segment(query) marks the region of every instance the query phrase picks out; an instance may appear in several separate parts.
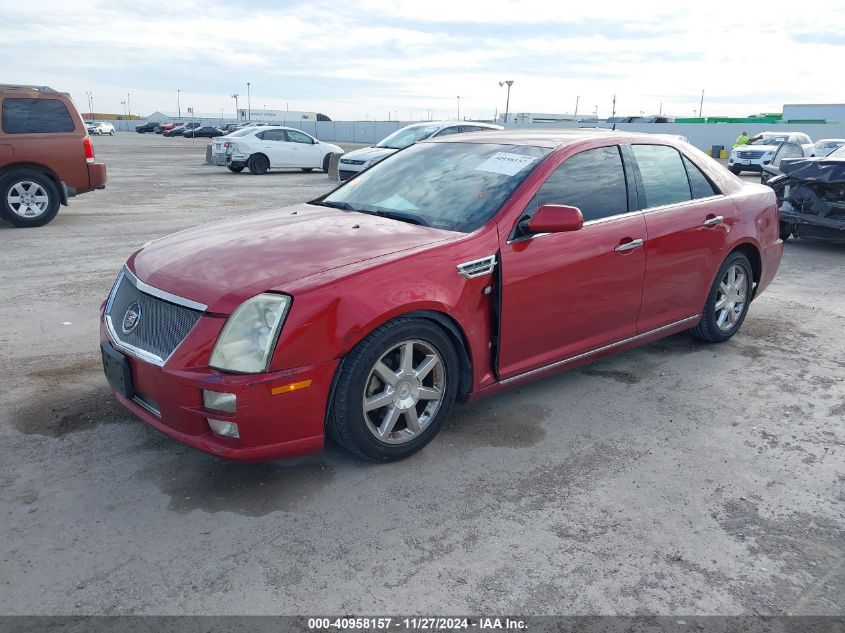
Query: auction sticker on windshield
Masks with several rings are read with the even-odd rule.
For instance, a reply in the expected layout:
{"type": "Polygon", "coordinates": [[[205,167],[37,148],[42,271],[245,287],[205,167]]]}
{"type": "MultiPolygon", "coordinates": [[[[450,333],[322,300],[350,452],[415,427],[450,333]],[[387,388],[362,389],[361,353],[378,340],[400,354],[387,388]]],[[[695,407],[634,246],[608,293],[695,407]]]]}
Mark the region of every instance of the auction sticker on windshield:
{"type": "Polygon", "coordinates": [[[534,162],[537,158],[523,155],[505,152],[498,152],[486,160],[475,169],[510,176],[515,175],[524,168],[534,162]]]}

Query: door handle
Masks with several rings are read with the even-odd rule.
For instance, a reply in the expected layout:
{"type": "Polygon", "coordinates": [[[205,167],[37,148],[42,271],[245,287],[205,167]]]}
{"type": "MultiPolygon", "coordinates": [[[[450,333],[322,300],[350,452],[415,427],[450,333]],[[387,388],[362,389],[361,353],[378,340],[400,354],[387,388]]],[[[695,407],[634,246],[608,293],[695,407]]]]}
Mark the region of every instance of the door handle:
{"type": "Polygon", "coordinates": [[[704,226],[711,227],[716,226],[724,222],[724,216],[715,216],[715,217],[707,219],[701,224],[704,226]]]}
{"type": "Polygon", "coordinates": [[[642,247],[644,243],[643,239],[635,239],[629,242],[621,243],[614,248],[615,252],[625,252],[636,249],[642,247]]]}

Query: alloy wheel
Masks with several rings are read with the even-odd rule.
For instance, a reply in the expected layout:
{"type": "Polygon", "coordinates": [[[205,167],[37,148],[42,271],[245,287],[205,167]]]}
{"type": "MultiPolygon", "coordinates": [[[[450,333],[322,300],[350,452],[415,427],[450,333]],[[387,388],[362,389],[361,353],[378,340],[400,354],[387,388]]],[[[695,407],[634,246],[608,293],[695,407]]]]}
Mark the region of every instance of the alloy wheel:
{"type": "Polygon", "coordinates": [[[720,330],[729,331],[735,326],[742,314],[747,300],[748,280],[746,271],[740,265],[732,265],[725,273],[720,283],[715,305],[716,323],[720,330]]]}
{"type": "Polygon", "coordinates": [[[446,382],[445,366],[440,354],[431,344],[420,340],[407,340],[392,346],[373,366],[365,383],[362,406],[364,416],[368,429],[379,441],[390,444],[402,444],[410,441],[421,434],[434,419],[444,399],[446,382]]]}
{"type": "Polygon", "coordinates": [[[11,186],[7,194],[7,202],[8,206],[14,214],[24,218],[34,218],[40,216],[48,210],[50,203],[49,195],[45,189],[38,183],[31,181],[20,181],[11,186]]]}

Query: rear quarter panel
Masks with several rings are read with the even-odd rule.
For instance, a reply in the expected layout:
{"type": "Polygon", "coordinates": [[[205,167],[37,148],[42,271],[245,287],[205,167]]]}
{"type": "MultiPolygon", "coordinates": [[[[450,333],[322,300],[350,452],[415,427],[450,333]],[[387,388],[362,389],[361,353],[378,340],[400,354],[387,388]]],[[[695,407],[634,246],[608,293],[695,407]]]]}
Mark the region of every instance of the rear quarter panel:
{"type": "MultiPolygon", "coordinates": [[[[74,189],[85,190],[89,188],[88,166],[86,160],[83,143],[87,130],[79,114],[70,98],[63,94],[53,97],[65,104],[75,125],[74,131],[63,133],[7,134],[0,124],[0,146],[10,146],[11,152],[0,151],[0,168],[19,164],[42,165],[51,171],[58,179],[74,189]]],[[[14,96],[7,94],[0,96],[0,116],[2,116],[2,105],[7,98],[33,98],[32,94],[22,93],[14,96]]]]}

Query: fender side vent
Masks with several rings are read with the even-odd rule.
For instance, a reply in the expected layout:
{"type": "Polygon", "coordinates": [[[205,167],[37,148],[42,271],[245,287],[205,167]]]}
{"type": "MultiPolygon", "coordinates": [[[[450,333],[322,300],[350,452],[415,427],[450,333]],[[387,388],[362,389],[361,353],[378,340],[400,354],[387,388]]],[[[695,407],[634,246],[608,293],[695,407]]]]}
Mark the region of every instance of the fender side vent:
{"type": "Polygon", "coordinates": [[[497,262],[495,254],[470,261],[457,265],[458,274],[462,275],[469,279],[493,273],[497,262]]]}

